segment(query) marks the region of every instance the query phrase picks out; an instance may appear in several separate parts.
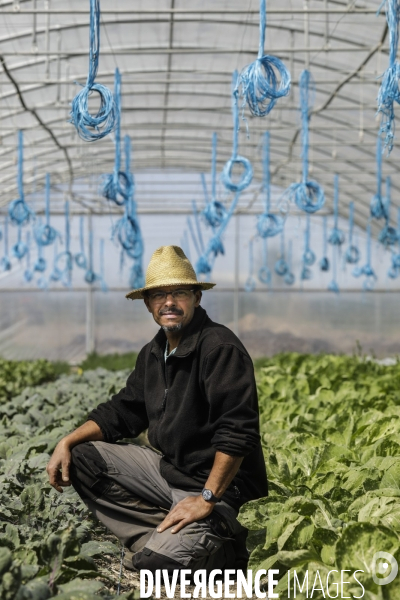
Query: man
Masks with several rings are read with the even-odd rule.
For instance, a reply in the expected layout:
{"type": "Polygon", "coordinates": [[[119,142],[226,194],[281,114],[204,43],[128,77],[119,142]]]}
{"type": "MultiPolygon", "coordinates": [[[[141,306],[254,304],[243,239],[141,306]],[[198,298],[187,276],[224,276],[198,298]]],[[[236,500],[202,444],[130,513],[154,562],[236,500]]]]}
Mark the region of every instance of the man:
{"type": "Polygon", "coordinates": [[[258,403],[252,362],[243,345],[229,329],[210,320],[200,304],[202,293],[216,284],[197,281],[192,265],[178,246],[164,246],[154,252],[147,271],[145,287],[128,293],[126,298],[143,299],[148,310],[161,328],[153,340],[142,349],[138,356],[135,369],[129,377],[125,388],[90,413],[87,422],[59,442],[47,467],[50,483],[61,493],[63,487],[72,484],[94,515],[113,532],[130,551],[130,567],[137,569],[203,569],[246,568],[248,555],[245,545],[247,532],[236,519],[239,508],[244,502],[267,495],[267,481],[259,433],[258,403]],[[115,444],[119,439],[136,437],[146,429],[153,449],[132,444],[115,444]]]}

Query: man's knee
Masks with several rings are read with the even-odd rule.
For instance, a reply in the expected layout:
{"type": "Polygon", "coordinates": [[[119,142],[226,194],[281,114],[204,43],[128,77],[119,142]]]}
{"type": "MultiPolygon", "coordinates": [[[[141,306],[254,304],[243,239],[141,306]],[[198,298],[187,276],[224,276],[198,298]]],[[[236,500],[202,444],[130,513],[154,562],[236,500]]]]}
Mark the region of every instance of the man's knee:
{"type": "Polygon", "coordinates": [[[91,442],[84,442],[71,449],[70,479],[74,488],[82,498],[88,498],[93,499],[99,497],[111,483],[105,479],[104,475],[107,471],[107,465],[103,458],[95,447],[91,442]]]}
{"type": "Polygon", "coordinates": [[[184,565],[167,556],[155,552],[145,547],[141,552],[134,554],[132,561],[134,568],[138,570],[146,569],[154,573],[156,570],[167,569],[169,574],[176,569],[180,570],[180,569],[184,568],[184,565]]]}

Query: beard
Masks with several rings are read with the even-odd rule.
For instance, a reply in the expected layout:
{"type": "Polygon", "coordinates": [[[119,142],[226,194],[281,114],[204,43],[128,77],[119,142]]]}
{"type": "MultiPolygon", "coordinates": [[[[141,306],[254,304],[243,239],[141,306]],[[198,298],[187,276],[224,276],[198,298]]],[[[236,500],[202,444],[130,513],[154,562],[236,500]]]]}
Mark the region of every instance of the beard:
{"type": "Polygon", "coordinates": [[[162,326],[162,329],[167,332],[175,332],[181,330],[182,326],[182,323],[180,323],[175,325],[169,326],[162,326]]]}

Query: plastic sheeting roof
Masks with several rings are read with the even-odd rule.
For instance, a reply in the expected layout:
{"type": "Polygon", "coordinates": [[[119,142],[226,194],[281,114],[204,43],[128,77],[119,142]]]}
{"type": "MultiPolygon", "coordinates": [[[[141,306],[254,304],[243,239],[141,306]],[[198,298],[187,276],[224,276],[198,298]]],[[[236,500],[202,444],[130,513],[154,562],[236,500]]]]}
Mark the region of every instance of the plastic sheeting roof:
{"type": "MultiPolygon", "coordinates": [[[[188,194],[175,193],[180,172],[210,172],[212,131],[218,131],[218,171],[230,157],[232,138],[231,97],[231,74],[256,59],[258,47],[259,0],[101,0],[101,51],[97,81],[112,88],[116,65],[122,73],[122,133],[132,137],[134,172],[156,173],[154,190],[149,184],[135,196],[140,208],[154,205],[167,212],[191,210],[190,199],[203,200],[200,183],[188,194]],[[165,188],[159,186],[166,169],[165,188]]],[[[284,188],[300,178],[301,159],[298,79],[305,65],[312,71],[316,84],[315,106],[310,126],[310,176],[326,189],[328,211],[332,208],[333,173],[340,173],[340,212],[346,216],[349,201],[356,201],[356,222],[364,226],[369,215],[369,202],[375,191],[375,150],[379,121],[376,117],[376,100],[379,78],[388,65],[388,39],[385,14],[375,15],[379,2],[356,0],[345,2],[334,0],[271,0],[267,2],[266,51],[281,58],[292,73],[291,95],[280,100],[267,118],[248,118],[249,138],[244,123],[240,130],[239,153],[253,161],[256,183],[240,204],[244,212],[261,203],[258,193],[261,176],[261,144],[263,131],[270,130],[272,185],[284,188]]],[[[0,5],[0,156],[1,206],[16,197],[16,130],[25,130],[25,181],[27,192],[43,187],[45,172],[51,172],[53,186],[68,196],[69,182],[80,181],[73,197],[86,210],[105,211],[110,209],[96,193],[98,176],[112,171],[115,156],[112,135],[91,145],[80,140],[68,118],[71,100],[79,89],[74,82],[85,82],[88,68],[89,0],[1,0],[0,5]],[[86,185],[90,198],[78,191],[86,185]]],[[[397,168],[400,141],[396,139],[391,156],[383,161],[383,176],[392,176],[392,202],[399,207],[400,179],[397,168]]]]}

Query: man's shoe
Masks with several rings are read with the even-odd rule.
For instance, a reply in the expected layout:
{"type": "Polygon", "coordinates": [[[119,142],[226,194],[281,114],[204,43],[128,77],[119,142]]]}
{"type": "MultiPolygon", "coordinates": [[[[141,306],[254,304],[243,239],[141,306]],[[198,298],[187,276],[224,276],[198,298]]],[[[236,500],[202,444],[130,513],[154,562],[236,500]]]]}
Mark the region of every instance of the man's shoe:
{"type": "Polygon", "coordinates": [[[132,571],[136,571],[136,570],[133,565],[133,558],[135,553],[127,549],[125,549],[124,553],[124,557],[122,563],[125,568],[132,571]]]}

